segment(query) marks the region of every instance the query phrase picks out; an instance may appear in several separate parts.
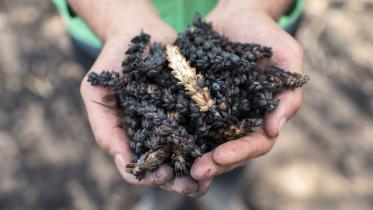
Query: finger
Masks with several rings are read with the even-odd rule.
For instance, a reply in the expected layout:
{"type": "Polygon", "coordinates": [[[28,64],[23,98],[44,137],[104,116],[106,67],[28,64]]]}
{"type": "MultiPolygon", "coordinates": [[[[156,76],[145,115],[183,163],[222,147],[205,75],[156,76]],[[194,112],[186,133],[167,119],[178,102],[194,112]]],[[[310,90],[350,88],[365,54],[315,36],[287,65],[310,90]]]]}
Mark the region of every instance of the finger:
{"type": "MultiPolygon", "coordinates": [[[[129,160],[130,156],[130,149],[127,143],[127,139],[123,130],[121,127],[120,117],[116,109],[116,99],[110,91],[102,87],[92,86],[87,82],[86,78],[82,81],[81,88],[81,93],[86,109],[89,121],[94,135],[99,146],[106,152],[112,156],[115,154],[121,154],[124,158],[129,160]],[[102,104],[108,105],[104,107],[102,104]]],[[[119,71],[120,67],[120,62],[123,56],[116,47],[112,47],[115,43],[106,44],[92,68],[91,71],[99,72],[105,69],[114,69],[119,71]]]]}
{"type": "Polygon", "coordinates": [[[212,157],[215,162],[220,165],[224,166],[228,166],[241,163],[253,158],[263,155],[270,151],[275,141],[269,138],[261,128],[260,130],[249,135],[236,140],[229,141],[221,145],[215,149],[212,153],[212,157]]]}
{"type": "Polygon", "coordinates": [[[280,132],[283,128],[288,120],[297,112],[301,105],[302,101],[302,96],[303,90],[301,89],[295,89],[297,90],[283,92],[278,94],[276,97],[280,99],[280,102],[278,106],[275,110],[275,111],[269,114],[265,117],[265,120],[264,127],[269,137],[273,138],[277,137],[280,132]]]}
{"type": "Polygon", "coordinates": [[[192,166],[190,171],[190,175],[196,180],[203,180],[207,178],[211,178],[213,175],[222,172],[226,168],[222,166],[213,161],[212,154],[212,152],[210,152],[205,154],[199,158],[195,160],[192,166]]]}
{"type": "Polygon", "coordinates": [[[241,163],[241,162],[231,165],[225,166],[220,165],[213,160],[213,154],[214,153],[210,152],[205,154],[201,157],[194,161],[190,173],[194,180],[199,180],[199,181],[213,178],[213,177],[224,173],[234,169],[235,168],[241,166],[245,164],[245,162],[241,163]]]}
{"type": "Polygon", "coordinates": [[[162,189],[173,192],[185,195],[189,195],[195,193],[197,193],[199,187],[197,181],[194,180],[190,177],[176,177],[171,181],[165,184],[160,186],[162,189]]]}
{"type": "Polygon", "coordinates": [[[198,188],[197,192],[190,194],[187,196],[193,197],[195,198],[200,197],[207,193],[211,184],[213,180],[214,179],[210,178],[208,179],[202,180],[198,182],[198,188]]]}
{"type": "MultiPolygon", "coordinates": [[[[144,185],[148,186],[153,185],[162,184],[174,178],[170,167],[162,167],[158,170],[152,173],[147,174],[145,178],[140,182],[135,179],[133,175],[127,172],[126,167],[129,162],[130,164],[131,152],[126,135],[121,125],[120,114],[115,109],[116,103],[116,99],[109,90],[101,87],[93,87],[84,80],[81,86],[81,92],[83,100],[85,104],[88,116],[93,133],[98,144],[104,151],[113,157],[118,168],[123,178],[128,182],[132,184],[144,185]]],[[[99,72],[104,69],[108,69],[119,70],[122,58],[122,54],[117,46],[123,43],[111,42],[106,44],[91,71],[99,72]]]]}
{"type": "Polygon", "coordinates": [[[128,172],[126,167],[129,162],[124,159],[121,155],[117,154],[116,154],[114,158],[114,162],[115,162],[117,168],[124,180],[131,184],[137,185],[148,186],[148,187],[153,186],[162,185],[172,180],[173,178],[173,173],[172,168],[166,165],[163,165],[159,167],[156,171],[152,172],[147,172],[145,176],[141,181],[137,180],[134,175],[128,172]]]}
{"type": "MultiPolygon", "coordinates": [[[[280,99],[279,106],[272,113],[268,114],[265,118],[265,123],[264,127],[269,137],[273,138],[277,137],[280,132],[283,128],[288,120],[295,114],[300,107],[302,102],[302,97],[303,89],[296,89],[292,91],[291,90],[283,91],[275,96],[280,99]]],[[[274,56],[272,59],[275,65],[288,70],[297,72],[302,74],[303,70],[303,49],[301,45],[291,38],[292,42],[288,45],[287,49],[284,53],[282,48],[273,50],[279,52],[274,52],[274,56]]]]}

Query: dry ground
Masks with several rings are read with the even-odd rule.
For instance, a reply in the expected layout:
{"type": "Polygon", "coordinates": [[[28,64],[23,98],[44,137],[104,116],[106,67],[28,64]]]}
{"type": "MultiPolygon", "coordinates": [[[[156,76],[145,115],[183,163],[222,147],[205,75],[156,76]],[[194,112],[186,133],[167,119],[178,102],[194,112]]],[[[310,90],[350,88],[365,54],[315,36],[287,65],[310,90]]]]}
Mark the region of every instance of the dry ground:
{"type": "MultiPolygon", "coordinates": [[[[122,181],[111,160],[102,153],[95,144],[85,116],[79,94],[79,83],[86,71],[73,59],[70,42],[63,25],[50,1],[24,0],[1,0],[0,6],[0,209],[14,210],[21,209],[128,209],[137,197],[137,190],[122,181]]],[[[373,208],[373,158],[371,151],[373,147],[373,37],[373,0],[348,1],[338,0],[307,0],[305,19],[297,36],[305,49],[305,70],[311,77],[311,83],[305,87],[304,105],[279,138],[276,146],[270,154],[252,162],[248,170],[244,197],[253,209],[297,209],[301,210],[316,209],[352,209],[367,210],[373,208]]]]}

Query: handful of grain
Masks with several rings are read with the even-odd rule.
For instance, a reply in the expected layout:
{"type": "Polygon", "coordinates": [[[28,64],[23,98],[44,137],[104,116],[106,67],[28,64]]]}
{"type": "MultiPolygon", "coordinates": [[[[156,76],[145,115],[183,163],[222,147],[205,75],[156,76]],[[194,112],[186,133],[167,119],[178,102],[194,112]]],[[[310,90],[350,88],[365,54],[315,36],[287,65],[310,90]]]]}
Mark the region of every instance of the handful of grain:
{"type": "Polygon", "coordinates": [[[273,111],[280,103],[279,99],[274,98],[275,93],[282,90],[299,88],[307,82],[310,78],[293,72],[289,72],[274,66],[269,66],[262,68],[257,65],[260,60],[272,58],[272,48],[261,46],[257,44],[232,42],[213,30],[211,24],[205,22],[197,15],[192,26],[178,36],[174,43],[165,46],[158,43],[150,44],[150,35],[143,33],[133,38],[122,65],[123,69],[122,74],[115,72],[104,71],[99,74],[90,73],[88,80],[92,85],[97,85],[109,88],[115,93],[123,110],[124,128],[130,139],[130,146],[133,152],[132,161],[127,167],[132,174],[140,181],[148,171],[154,171],[162,164],[167,164],[173,167],[175,175],[180,176],[187,175],[195,159],[221,144],[244,136],[254,128],[262,125],[266,114],[273,111]],[[149,53],[145,57],[144,52],[149,49],[149,53]]]}

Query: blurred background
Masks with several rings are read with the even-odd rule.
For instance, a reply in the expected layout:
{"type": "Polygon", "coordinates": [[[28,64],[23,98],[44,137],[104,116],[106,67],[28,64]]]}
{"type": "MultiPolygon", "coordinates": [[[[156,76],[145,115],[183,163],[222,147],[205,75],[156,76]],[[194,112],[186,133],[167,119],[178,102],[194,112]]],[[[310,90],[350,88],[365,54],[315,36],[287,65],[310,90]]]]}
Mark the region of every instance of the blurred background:
{"type": "MultiPolygon", "coordinates": [[[[28,209],[32,210],[55,209],[104,209],[109,210],[130,209],[139,198],[139,188],[129,186],[120,177],[111,159],[102,153],[96,145],[89,127],[79,93],[79,84],[86,71],[74,58],[71,43],[60,18],[50,1],[28,0],[0,0],[0,7],[0,210],[28,209]]],[[[252,161],[246,171],[241,195],[249,209],[296,209],[300,210],[317,209],[356,209],[363,210],[373,209],[373,26],[373,0],[307,0],[305,14],[297,38],[305,47],[305,71],[311,78],[311,82],[305,86],[304,103],[301,109],[281,134],[275,147],[268,155],[252,161]]],[[[200,210],[205,209],[194,199],[189,204],[200,210]]]]}

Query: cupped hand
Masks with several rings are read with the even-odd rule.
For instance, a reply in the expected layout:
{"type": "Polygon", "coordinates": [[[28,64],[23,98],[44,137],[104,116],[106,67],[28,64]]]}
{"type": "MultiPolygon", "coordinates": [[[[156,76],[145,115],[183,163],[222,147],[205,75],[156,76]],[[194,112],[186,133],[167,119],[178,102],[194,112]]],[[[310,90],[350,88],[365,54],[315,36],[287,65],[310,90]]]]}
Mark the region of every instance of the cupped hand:
{"type": "MultiPolygon", "coordinates": [[[[191,195],[199,194],[206,191],[206,181],[196,181],[189,177],[178,178],[174,177],[171,167],[163,165],[154,172],[148,172],[140,182],[131,174],[126,169],[127,164],[130,163],[132,153],[129,145],[128,138],[121,125],[121,114],[117,106],[116,98],[112,92],[106,88],[95,86],[91,86],[87,81],[86,76],[81,83],[81,93],[86,109],[91,127],[95,138],[99,146],[114,159],[116,166],[124,180],[131,184],[152,187],[160,187],[166,190],[182,194],[191,195]]],[[[104,45],[99,56],[90,70],[87,75],[91,72],[99,73],[104,70],[112,70],[120,72],[122,71],[121,63],[124,58],[124,53],[128,48],[131,39],[142,31],[146,32],[152,36],[152,41],[164,43],[171,43],[175,40],[176,32],[163,22],[152,8],[147,5],[136,6],[136,4],[131,4],[127,11],[121,11],[128,16],[121,19],[123,20],[113,20],[107,27],[110,31],[105,31],[101,33],[104,40],[104,45]]]]}
{"type": "MultiPolygon", "coordinates": [[[[231,170],[237,167],[245,165],[248,160],[252,159],[265,154],[271,150],[279,133],[285,124],[300,107],[302,100],[302,89],[297,89],[293,91],[282,91],[275,96],[280,99],[280,104],[274,111],[266,116],[264,125],[248,135],[242,138],[225,143],[195,161],[191,170],[191,176],[197,180],[202,180],[211,179],[215,176],[231,170]]],[[[230,8],[220,8],[218,7],[208,15],[207,20],[212,22],[214,29],[228,37],[229,39],[245,43],[257,43],[266,46],[272,47],[273,53],[270,64],[277,66],[290,71],[301,73],[303,62],[303,51],[298,42],[277,25],[276,21],[270,17],[267,13],[261,11],[246,10],[242,7],[230,8]]]]}

